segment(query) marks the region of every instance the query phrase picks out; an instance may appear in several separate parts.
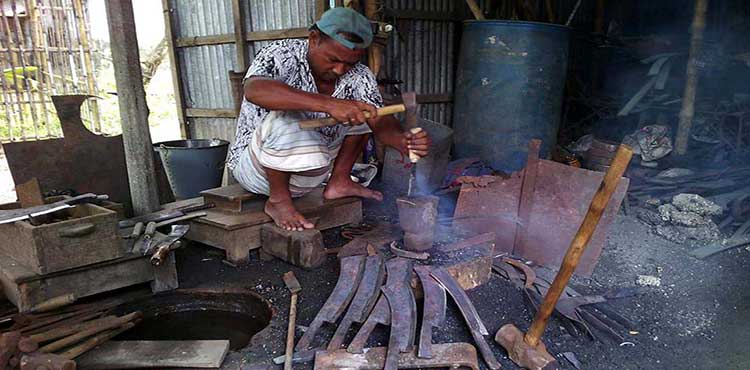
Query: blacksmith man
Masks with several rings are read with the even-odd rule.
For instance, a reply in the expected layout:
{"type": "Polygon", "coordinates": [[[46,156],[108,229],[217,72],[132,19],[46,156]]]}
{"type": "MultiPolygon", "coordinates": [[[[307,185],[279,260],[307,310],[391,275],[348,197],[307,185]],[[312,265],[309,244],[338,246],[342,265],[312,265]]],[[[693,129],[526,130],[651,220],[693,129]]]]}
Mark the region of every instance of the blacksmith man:
{"type": "Polygon", "coordinates": [[[360,61],[373,38],[371,24],[364,16],[348,8],[334,8],[324,13],[317,23],[311,27],[307,40],[288,39],[272,43],[257,54],[244,79],[244,97],[237,125],[236,139],[229,152],[228,165],[235,179],[249,192],[269,195],[264,211],[280,226],[288,230],[301,230],[315,226],[294,208],[291,198],[303,195],[328,180],[323,197],[330,199],[353,196],[382,200],[383,196],[380,192],[368,189],[352,181],[350,172],[357,157],[362,151],[371,132],[381,144],[393,147],[405,155],[411,150],[421,156],[427,155],[431,142],[424,131],[414,135],[401,130],[399,123],[393,116],[377,117],[376,108],[384,104],[373,73],[360,61]],[[295,122],[303,119],[322,118],[328,116],[347,123],[311,130],[301,130],[295,122]],[[365,119],[364,111],[369,112],[373,118],[365,119]]]}

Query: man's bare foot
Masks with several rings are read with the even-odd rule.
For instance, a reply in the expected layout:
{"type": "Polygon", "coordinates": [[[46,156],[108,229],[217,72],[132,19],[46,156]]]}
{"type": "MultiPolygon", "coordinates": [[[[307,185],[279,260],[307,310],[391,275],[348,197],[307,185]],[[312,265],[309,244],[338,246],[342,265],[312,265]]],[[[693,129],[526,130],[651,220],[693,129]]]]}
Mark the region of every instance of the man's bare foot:
{"type": "Polygon", "coordinates": [[[348,176],[341,179],[335,179],[331,176],[322,196],[326,199],[335,199],[354,196],[372,199],[379,201],[383,201],[383,196],[381,192],[369,189],[353,181],[348,176]]]}
{"type": "Polygon", "coordinates": [[[264,212],[270,216],[278,226],[286,230],[293,231],[302,231],[305,229],[309,229],[314,228],[314,224],[309,221],[300,213],[296,210],[290,198],[279,200],[269,198],[265,203],[264,212]]]}

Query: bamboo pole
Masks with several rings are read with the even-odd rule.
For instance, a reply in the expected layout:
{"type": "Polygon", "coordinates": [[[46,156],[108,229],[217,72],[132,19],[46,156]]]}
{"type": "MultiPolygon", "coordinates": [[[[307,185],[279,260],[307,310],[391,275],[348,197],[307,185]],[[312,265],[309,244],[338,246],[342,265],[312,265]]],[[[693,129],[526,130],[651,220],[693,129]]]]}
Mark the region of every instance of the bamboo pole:
{"type": "Polygon", "coordinates": [[[47,100],[45,96],[47,90],[46,87],[46,76],[44,72],[45,68],[47,68],[47,62],[46,53],[42,52],[40,45],[40,23],[41,19],[38,14],[36,1],[28,1],[24,0],[29,13],[29,17],[31,22],[32,32],[32,44],[36,57],[36,62],[38,65],[38,70],[36,76],[39,84],[38,93],[38,97],[42,110],[47,137],[51,137],[51,123],[47,106],[47,100]]]}
{"type": "MultiPolygon", "coordinates": [[[[5,76],[0,76],[0,86],[2,89],[3,107],[5,111],[5,119],[7,124],[8,130],[8,140],[12,140],[13,136],[12,134],[13,130],[13,114],[11,102],[12,99],[9,94],[9,89],[7,85],[5,76]]],[[[8,51],[3,54],[7,54],[7,58],[10,59],[10,51],[8,51]]],[[[0,0],[0,13],[2,13],[2,0],[0,0]]],[[[0,47],[2,47],[2,39],[0,39],[0,47]]],[[[0,15],[4,17],[4,13],[0,15]]]]}
{"type": "MultiPolygon", "coordinates": [[[[28,65],[26,55],[27,52],[25,47],[26,39],[18,16],[13,17],[16,32],[15,34],[18,47],[21,49],[19,53],[23,79],[22,80],[22,87],[24,90],[24,101],[19,103],[19,108],[27,104],[28,104],[31,115],[33,131],[35,140],[39,138],[38,119],[36,106],[31,102],[33,99],[33,92],[28,78],[26,77],[28,65]]],[[[11,5],[13,13],[17,14],[16,2],[12,0],[11,5]]]]}
{"type": "Polygon", "coordinates": [[[694,7],[694,14],[691,28],[692,30],[690,49],[687,64],[686,79],[684,92],[682,102],[682,107],[679,116],[679,122],[675,144],[677,154],[682,155],[686,154],[695,111],[695,101],[698,83],[697,58],[701,51],[703,42],[703,37],[706,24],[706,16],[708,0],[695,0],[694,7]]]}
{"type": "Polygon", "coordinates": [[[476,20],[485,20],[485,18],[483,14],[481,9],[475,0],[465,0],[476,20]]]}
{"type": "Polygon", "coordinates": [[[58,13],[59,7],[53,5],[55,0],[49,0],[48,10],[53,21],[54,32],[53,33],[53,39],[54,45],[58,47],[58,52],[53,55],[54,60],[56,61],[59,67],[59,71],[60,76],[59,79],[62,83],[62,93],[67,94],[72,93],[72,87],[68,88],[67,77],[73,75],[66,60],[64,46],[63,35],[64,31],[61,27],[61,18],[58,13]]]}
{"type": "MultiPolygon", "coordinates": [[[[75,14],[75,20],[77,24],[80,44],[79,51],[83,54],[84,68],[84,77],[87,83],[89,95],[98,96],[95,81],[95,71],[93,65],[91,54],[89,35],[83,12],[83,8],[81,0],[73,0],[73,7],[75,14]]],[[[87,102],[91,110],[93,125],[95,132],[101,132],[101,124],[99,115],[99,111],[97,99],[88,99],[87,102]]]]}
{"type": "MultiPolygon", "coordinates": [[[[11,52],[8,59],[12,72],[12,82],[13,84],[12,89],[15,94],[16,102],[15,100],[16,111],[18,115],[21,126],[20,125],[21,138],[25,137],[24,127],[25,125],[25,118],[20,104],[22,100],[18,90],[19,83],[15,72],[18,63],[15,54],[11,52]]],[[[11,40],[12,32],[8,20],[8,16],[5,12],[4,0],[0,0],[0,13],[2,13],[3,23],[8,39],[11,40]]],[[[12,141],[14,139],[12,124],[10,127],[10,135],[12,141]]],[[[1,77],[5,80],[5,75],[1,77]]]]}

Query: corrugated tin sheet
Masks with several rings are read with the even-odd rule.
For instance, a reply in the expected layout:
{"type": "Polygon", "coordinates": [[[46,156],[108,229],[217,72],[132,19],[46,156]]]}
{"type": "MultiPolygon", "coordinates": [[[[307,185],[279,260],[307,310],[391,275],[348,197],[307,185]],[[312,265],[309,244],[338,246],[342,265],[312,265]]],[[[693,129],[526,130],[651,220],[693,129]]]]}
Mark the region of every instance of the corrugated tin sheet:
{"type": "MultiPolygon", "coordinates": [[[[391,38],[385,56],[385,71],[388,78],[397,79],[405,82],[399,87],[403,91],[415,91],[419,94],[452,94],[455,68],[456,34],[457,23],[446,21],[422,20],[402,20],[396,23],[398,34],[391,38]]],[[[411,0],[387,0],[386,6],[398,13],[398,10],[417,10],[451,12],[458,6],[464,3],[450,0],[417,1],[411,0]]],[[[426,104],[421,106],[421,115],[425,118],[450,126],[452,112],[452,104],[426,104]]]]}
{"type": "MultiPolygon", "coordinates": [[[[253,0],[242,2],[245,7],[245,26],[247,31],[262,31],[306,27],[310,26],[315,20],[316,11],[314,0],[289,0],[285,1],[273,0],[253,0]]],[[[254,54],[270,42],[261,42],[249,43],[248,51],[250,55],[250,60],[252,61],[254,54]]]]}
{"type": "Polygon", "coordinates": [[[233,142],[235,138],[236,120],[234,119],[220,118],[190,118],[191,126],[191,134],[193,138],[199,139],[204,138],[208,139],[213,138],[217,138],[233,142]]]}
{"type": "Polygon", "coordinates": [[[234,108],[228,72],[235,69],[235,45],[230,43],[225,45],[212,45],[193,47],[180,49],[179,56],[182,63],[181,68],[182,80],[184,84],[184,90],[185,107],[190,108],[234,108]]]}
{"type": "Polygon", "coordinates": [[[173,18],[175,30],[175,37],[209,36],[211,35],[230,34],[234,32],[231,0],[170,0],[170,6],[174,9],[173,18]]]}

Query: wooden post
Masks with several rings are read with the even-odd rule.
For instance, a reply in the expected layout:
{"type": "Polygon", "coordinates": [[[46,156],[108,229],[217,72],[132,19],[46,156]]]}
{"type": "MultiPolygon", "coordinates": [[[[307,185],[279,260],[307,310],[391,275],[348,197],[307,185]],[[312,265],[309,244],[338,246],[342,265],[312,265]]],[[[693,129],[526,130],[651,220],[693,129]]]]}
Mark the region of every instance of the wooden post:
{"type": "Polygon", "coordinates": [[[687,65],[686,80],[681,110],[679,116],[679,123],[675,145],[677,154],[682,155],[686,154],[688,145],[690,132],[693,121],[695,106],[695,100],[698,82],[698,73],[696,65],[697,59],[702,47],[705,27],[705,18],[708,4],[708,0],[695,0],[695,4],[694,15],[692,23],[692,31],[689,55],[687,65]]]}
{"type": "Polygon", "coordinates": [[[175,44],[174,29],[172,19],[172,10],[169,5],[169,0],[162,0],[162,5],[164,17],[165,31],[165,36],[168,46],[168,53],[169,57],[176,105],[182,138],[189,139],[191,135],[186,117],[186,112],[184,107],[183,90],[180,70],[179,59],[176,51],[175,44]]]}
{"type": "MultiPolygon", "coordinates": [[[[368,66],[377,78],[382,66],[383,55],[385,47],[386,46],[380,42],[382,41],[375,39],[368,49],[368,66]]],[[[369,20],[377,21],[381,19],[379,11],[383,2],[379,0],[368,0],[365,4],[365,15],[369,20]]]]}
{"type": "Polygon", "coordinates": [[[245,73],[248,68],[247,45],[245,38],[245,23],[244,25],[245,17],[244,10],[240,0],[232,0],[232,12],[233,16],[235,40],[236,54],[236,60],[237,70],[234,72],[240,72],[245,73]]]}
{"type": "Polygon", "coordinates": [[[112,0],[105,2],[110,38],[110,44],[118,97],[126,162],[133,208],[136,215],[153,212],[159,208],[159,201],[154,163],[154,154],[148,124],[148,109],[143,84],[132,4],[131,0],[112,0]]]}

